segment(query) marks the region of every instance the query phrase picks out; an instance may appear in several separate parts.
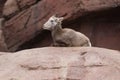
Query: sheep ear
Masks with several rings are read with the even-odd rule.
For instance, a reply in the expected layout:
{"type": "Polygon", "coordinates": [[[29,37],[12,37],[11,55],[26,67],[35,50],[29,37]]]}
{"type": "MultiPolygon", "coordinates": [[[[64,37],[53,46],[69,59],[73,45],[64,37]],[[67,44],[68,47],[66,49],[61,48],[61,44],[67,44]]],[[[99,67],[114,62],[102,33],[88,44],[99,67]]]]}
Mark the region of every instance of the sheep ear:
{"type": "Polygon", "coordinates": [[[62,22],[64,19],[64,17],[60,17],[59,20],[60,21],[62,22]]]}
{"type": "Polygon", "coordinates": [[[51,17],[56,17],[56,14],[55,14],[51,17]]]}

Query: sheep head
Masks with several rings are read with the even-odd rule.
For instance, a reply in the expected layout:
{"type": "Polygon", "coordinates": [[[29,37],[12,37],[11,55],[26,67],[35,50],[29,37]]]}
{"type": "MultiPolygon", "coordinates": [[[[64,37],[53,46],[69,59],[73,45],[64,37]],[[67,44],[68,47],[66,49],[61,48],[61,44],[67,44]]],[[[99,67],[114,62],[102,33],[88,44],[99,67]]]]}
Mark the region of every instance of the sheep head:
{"type": "Polygon", "coordinates": [[[52,30],[56,27],[61,25],[64,18],[62,17],[57,17],[54,15],[50,17],[47,22],[43,25],[43,29],[50,30],[52,30]]]}

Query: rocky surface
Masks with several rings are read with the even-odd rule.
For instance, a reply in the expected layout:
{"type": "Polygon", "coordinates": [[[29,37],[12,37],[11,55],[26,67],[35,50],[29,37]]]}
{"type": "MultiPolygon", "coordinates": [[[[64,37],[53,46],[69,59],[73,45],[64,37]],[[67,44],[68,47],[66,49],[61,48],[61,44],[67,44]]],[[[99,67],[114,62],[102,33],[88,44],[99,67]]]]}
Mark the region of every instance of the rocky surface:
{"type": "Polygon", "coordinates": [[[21,11],[22,10],[27,8],[31,6],[29,5],[31,5],[37,2],[37,0],[7,0],[5,4],[4,3],[3,14],[5,17],[9,17],[9,18],[14,15],[21,11]]]}
{"type": "Polygon", "coordinates": [[[0,18],[0,51],[8,51],[7,47],[4,36],[2,29],[2,27],[4,23],[4,18],[0,18]]]}
{"type": "Polygon", "coordinates": [[[7,53],[9,54],[1,53],[0,58],[0,79],[3,80],[120,80],[120,52],[106,49],[98,48],[82,48],[78,47],[64,48],[56,47],[58,48],[52,47],[48,47],[44,48],[38,48],[36,49],[26,50],[14,53],[15,54],[7,53]]]}
{"type": "MultiPolygon", "coordinates": [[[[58,1],[54,0],[44,0],[40,1],[38,4],[34,5],[37,6],[32,8],[34,12],[35,8],[36,9],[36,13],[38,13],[40,14],[35,15],[40,17],[37,18],[45,17],[45,19],[47,14],[48,16],[52,14],[56,14],[54,13],[61,15],[59,16],[66,15],[66,17],[71,19],[76,18],[77,18],[82,15],[91,11],[97,11],[111,8],[118,7],[120,3],[120,1],[118,0],[96,0],[98,1],[94,0],[95,1],[91,0],[75,0],[77,1],[71,0],[72,1],[64,0],[65,1],[57,0],[58,1]],[[44,9],[44,11],[42,11],[42,12],[40,11],[44,9]],[[41,12],[41,14],[44,14],[42,15],[40,15],[41,12]]],[[[7,13],[9,10],[10,14],[9,12],[6,16],[8,16],[12,13],[13,14],[20,9],[24,9],[22,8],[27,7],[37,2],[37,0],[25,0],[27,1],[21,0],[7,0],[7,2],[5,4],[3,12],[5,11],[5,13],[3,13],[3,15],[7,13]]]]}
{"type": "Polygon", "coordinates": [[[0,0],[0,19],[2,17],[2,13],[4,4],[5,4],[6,0],[0,0]]]}
{"type": "MultiPolygon", "coordinates": [[[[29,41],[38,35],[42,33],[42,26],[44,23],[51,15],[56,14],[59,16],[64,16],[65,18],[64,25],[71,23],[75,24],[73,26],[76,26],[76,22],[73,22],[79,19],[78,23],[81,21],[83,16],[91,14],[94,15],[96,12],[103,11],[109,10],[114,8],[118,8],[120,5],[120,0],[75,0],[77,1],[71,0],[7,0],[4,6],[3,14],[6,20],[5,24],[2,29],[3,30],[4,38],[6,39],[4,39],[7,45],[7,49],[9,49],[9,51],[14,51],[18,50],[19,47],[28,41],[29,41]]],[[[93,31],[93,26],[98,26],[97,23],[96,22],[92,22],[92,23],[96,23],[91,26],[89,26],[91,23],[90,24],[86,23],[88,26],[87,29],[90,29],[87,36],[91,38],[91,36],[95,36],[91,33],[95,31],[93,31]],[[92,28],[89,28],[90,27],[92,28]]],[[[108,46],[113,46],[117,44],[120,38],[119,39],[113,38],[116,40],[118,40],[118,41],[105,47],[109,48],[120,49],[120,46],[116,47],[118,48],[110,47],[108,46]]],[[[44,45],[42,46],[47,46],[43,44],[42,43],[46,43],[42,41],[41,40],[44,37],[40,36],[39,35],[40,41],[38,42],[42,42],[39,45],[39,46],[44,45]]],[[[80,26],[77,26],[77,27],[79,31],[84,27],[84,24],[81,27],[81,24],[78,24],[80,26]]],[[[94,42],[92,43],[101,43],[105,44],[106,41],[101,42],[100,41],[98,37],[96,40],[100,42],[94,42]]],[[[48,47],[48,44],[52,44],[51,43],[47,37],[46,41],[48,47]]],[[[119,36],[120,33],[118,32],[114,34],[119,36]]],[[[119,21],[117,25],[119,30],[119,21]]],[[[102,36],[103,32],[102,34],[98,35],[99,37],[102,36]]],[[[100,19],[100,24],[103,23],[100,19]]],[[[104,22],[106,27],[106,23],[108,22],[104,22]]],[[[71,25],[69,26],[64,26],[66,27],[70,27],[71,25]]],[[[94,39],[96,37],[92,37],[94,41],[94,39]]],[[[94,44],[93,44],[93,45],[98,46],[94,44]]],[[[91,20],[92,19],[88,20],[91,21],[91,20]]],[[[74,27],[75,30],[76,27],[74,27]]],[[[101,46],[101,45],[97,45],[99,46],[101,46]]],[[[111,36],[113,37],[113,35],[111,36]]],[[[102,40],[104,40],[103,38],[102,40]]],[[[111,41],[110,43],[112,43],[111,41]]]]}

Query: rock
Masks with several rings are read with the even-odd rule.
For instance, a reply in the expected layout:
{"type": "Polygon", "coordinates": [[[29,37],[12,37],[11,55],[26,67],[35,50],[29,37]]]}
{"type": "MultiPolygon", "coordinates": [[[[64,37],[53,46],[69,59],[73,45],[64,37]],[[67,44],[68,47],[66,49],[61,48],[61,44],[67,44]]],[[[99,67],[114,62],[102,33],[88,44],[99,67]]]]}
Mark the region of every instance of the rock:
{"type": "Polygon", "coordinates": [[[29,7],[37,2],[37,0],[17,0],[19,5],[21,9],[23,9],[27,7],[29,7]]]}
{"type": "Polygon", "coordinates": [[[26,7],[31,7],[29,6],[37,2],[37,0],[7,0],[4,6],[3,13],[4,16],[8,18],[10,18],[22,10],[28,8],[26,7]]]}
{"type": "Polygon", "coordinates": [[[7,22],[6,22],[4,27],[3,28],[4,35],[6,44],[7,44],[9,50],[12,51],[14,51],[19,48],[17,47],[19,46],[33,37],[35,34],[34,35],[35,31],[34,32],[35,28],[36,27],[29,27],[27,26],[30,18],[31,14],[28,13],[31,13],[31,10],[29,10],[27,11],[22,12],[17,16],[16,16],[7,22]],[[18,17],[21,16],[21,18],[18,17]]]}
{"type": "MultiPolygon", "coordinates": [[[[52,15],[54,14],[58,14],[60,16],[65,16],[65,20],[69,22],[69,21],[74,20],[78,19],[77,18],[89,13],[98,11],[105,10],[113,8],[120,6],[120,0],[93,0],[75,0],[77,1],[71,0],[42,0],[37,3],[29,8],[25,8],[27,9],[21,11],[13,17],[5,22],[5,27],[3,27],[3,31],[5,36],[5,41],[10,51],[14,51],[18,49],[22,44],[27,42],[28,41],[33,38],[40,33],[41,33],[42,27],[42,26],[47,19],[52,15]]],[[[28,5],[27,3],[32,0],[30,0],[24,1],[26,0],[18,0],[22,2],[21,3],[19,2],[22,8],[23,7],[26,5],[28,5]]],[[[13,9],[12,13],[16,12],[13,9]]],[[[31,3],[29,4],[33,4],[34,2],[34,1],[31,3]]],[[[10,12],[9,10],[6,11],[10,12]]],[[[16,9],[18,9],[17,6],[16,9]]],[[[5,15],[8,16],[10,15],[5,15]]],[[[7,2],[6,3],[7,5],[7,2]]]]}
{"type": "Polygon", "coordinates": [[[0,51],[4,51],[2,52],[7,51],[8,51],[7,45],[6,45],[3,34],[2,30],[0,30],[0,51]]]}
{"type": "Polygon", "coordinates": [[[20,10],[18,5],[16,1],[17,0],[7,0],[5,4],[4,3],[3,15],[6,16],[10,16],[15,14],[15,12],[18,12],[20,10]]]}
{"type": "Polygon", "coordinates": [[[0,19],[2,16],[2,12],[4,4],[6,0],[0,0],[0,19]]]}
{"type": "Polygon", "coordinates": [[[0,79],[3,80],[99,80],[97,79],[104,80],[119,80],[120,78],[120,52],[106,49],[98,48],[87,48],[73,47],[69,48],[51,47],[47,47],[45,48],[40,48],[28,50],[26,50],[14,53],[15,54],[2,54],[0,57],[0,65],[1,63],[0,70],[0,79]]]}
{"type": "Polygon", "coordinates": [[[2,29],[2,28],[4,24],[4,18],[0,18],[0,51],[8,51],[8,49],[4,39],[5,39],[4,36],[2,29]]]}

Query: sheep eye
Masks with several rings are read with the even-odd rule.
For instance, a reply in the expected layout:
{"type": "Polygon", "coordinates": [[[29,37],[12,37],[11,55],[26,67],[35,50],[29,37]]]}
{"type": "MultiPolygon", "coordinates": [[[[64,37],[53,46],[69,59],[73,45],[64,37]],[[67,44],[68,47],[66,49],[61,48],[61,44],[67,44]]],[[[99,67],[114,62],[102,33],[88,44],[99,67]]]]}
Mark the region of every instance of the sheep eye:
{"type": "Polygon", "coordinates": [[[52,19],[51,22],[54,22],[52,19]]]}

